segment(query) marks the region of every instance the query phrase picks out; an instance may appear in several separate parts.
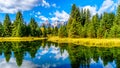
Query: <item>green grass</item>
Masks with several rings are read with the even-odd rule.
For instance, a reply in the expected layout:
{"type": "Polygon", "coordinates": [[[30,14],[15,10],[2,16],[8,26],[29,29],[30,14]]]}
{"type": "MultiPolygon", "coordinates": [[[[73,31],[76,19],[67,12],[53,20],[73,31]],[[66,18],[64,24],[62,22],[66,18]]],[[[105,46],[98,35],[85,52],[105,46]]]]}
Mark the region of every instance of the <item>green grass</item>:
{"type": "Polygon", "coordinates": [[[115,38],[107,39],[103,39],[89,38],[66,38],[54,37],[50,37],[49,36],[48,41],[60,43],[71,43],[79,45],[91,46],[90,47],[92,46],[101,47],[120,47],[120,39],[115,38]]]}
{"type": "Polygon", "coordinates": [[[7,41],[29,41],[40,40],[47,39],[45,38],[33,37],[0,37],[0,42],[7,41]]]}

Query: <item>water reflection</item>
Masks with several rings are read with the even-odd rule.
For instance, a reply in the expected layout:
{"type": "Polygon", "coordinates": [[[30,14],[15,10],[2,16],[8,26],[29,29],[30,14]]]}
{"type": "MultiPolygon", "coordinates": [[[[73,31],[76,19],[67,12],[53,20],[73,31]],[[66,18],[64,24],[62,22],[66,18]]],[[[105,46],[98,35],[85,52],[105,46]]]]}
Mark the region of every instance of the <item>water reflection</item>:
{"type": "Polygon", "coordinates": [[[90,47],[80,46],[72,44],[59,44],[55,43],[47,42],[44,40],[40,41],[26,42],[4,42],[0,43],[0,68],[19,68],[17,67],[24,68],[119,68],[120,66],[120,59],[119,54],[120,56],[120,52],[119,48],[104,48],[90,47]]]}
{"type": "MultiPolygon", "coordinates": [[[[1,59],[0,62],[0,68],[18,68],[18,67],[14,58],[11,58],[9,62],[5,62],[7,61],[5,59],[1,59]]],[[[36,65],[30,61],[23,60],[23,65],[22,63],[21,68],[37,68],[39,66],[37,65],[36,65]]]]}

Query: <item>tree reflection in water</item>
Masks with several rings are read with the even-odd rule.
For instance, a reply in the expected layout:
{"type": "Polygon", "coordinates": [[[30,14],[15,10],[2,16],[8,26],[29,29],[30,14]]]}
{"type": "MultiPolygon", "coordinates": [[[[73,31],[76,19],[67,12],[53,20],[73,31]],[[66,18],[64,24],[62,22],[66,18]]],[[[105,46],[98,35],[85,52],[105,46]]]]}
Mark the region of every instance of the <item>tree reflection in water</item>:
{"type": "Polygon", "coordinates": [[[4,53],[4,55],[6,62],[10,62],[9,61],[12,56],[12,51],[13,53],[13,55],[16,60],[17,65],[20,66],[21,66],[23,61],[25,58],[25,56],[29,54],[29,58],[30,58],[29,60],[36,64],[40,67],[44,67],[43,66],[42,64],[46,64],[46,66],[48,62],[50,64],[48,65],[52,67],[51,65],[58,67],[63,67],[80,68],[93,68],[92,65],[94,63],[98,63],[103,60],[103,64],[102,67],[107,66],[111,61],[111,63],[114,62],[116,63],[116,67],[115,65],[114,68],[120,68],[120,52],[119,47],[115,48],[104,48],[100,47],[102,48],[94,47],[86,47],[81,45],[80,47],[80,45],[68,44],[64,44],[60,43],[62,44],[48,42],[44,40],[40,41],[26,42],[1,42],[0,45],[0,54],[4,53]],[[58,64],[58,66],[57,66],[52,63],[58,64]],[[63,59],[58,59],[61,58],[63,59]],[[39,55],[39,59],[38,57],[39,55]],[[45,57],[42,57],[43,56],[45,57]]]}

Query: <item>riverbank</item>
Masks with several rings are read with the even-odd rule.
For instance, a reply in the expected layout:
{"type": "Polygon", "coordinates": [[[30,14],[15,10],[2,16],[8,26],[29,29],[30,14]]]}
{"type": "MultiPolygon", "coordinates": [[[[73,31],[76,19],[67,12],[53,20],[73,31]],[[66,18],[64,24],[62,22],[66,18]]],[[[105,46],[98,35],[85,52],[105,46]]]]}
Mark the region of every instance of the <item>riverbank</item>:
{"type": "Polygon", "coordinates": [[[71,43],[79,45],[91,46],[90,47],[92,46],[101,47],[120,47],[120,39],[99,39],[91,38],[93,39],[89,38],[66,38],[54,37],[50,37],[49,36],[48,41],[59,43],[71,43]]]}
{"type": "Polygon", "coordinates": [[[0,37],[0,42],[7,41],[29,41],[40,40],[47,39],[45,38],[33,37],[0,37]]]}

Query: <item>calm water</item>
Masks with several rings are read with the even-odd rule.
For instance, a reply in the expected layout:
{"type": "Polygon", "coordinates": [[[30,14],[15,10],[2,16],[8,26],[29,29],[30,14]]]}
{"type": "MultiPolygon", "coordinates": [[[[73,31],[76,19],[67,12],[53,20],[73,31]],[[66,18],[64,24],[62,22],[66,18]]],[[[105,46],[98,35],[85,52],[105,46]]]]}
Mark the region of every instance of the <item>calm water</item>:
{"type": "Polygon", "coordinates": [[[120,68],[120,48],[105,48],[89,47],[81,46],[70,44],[59,44],[55,43],[47,42],[43,40],[43,41],[24,42],[4,42],[0,43],[0,68],[120,68]]]}

